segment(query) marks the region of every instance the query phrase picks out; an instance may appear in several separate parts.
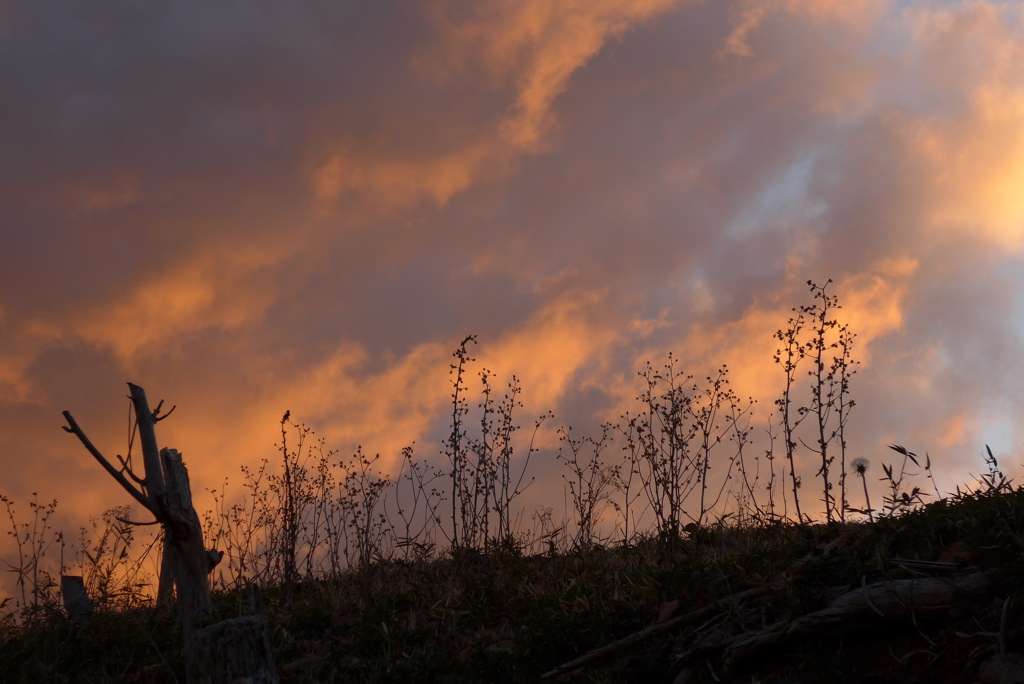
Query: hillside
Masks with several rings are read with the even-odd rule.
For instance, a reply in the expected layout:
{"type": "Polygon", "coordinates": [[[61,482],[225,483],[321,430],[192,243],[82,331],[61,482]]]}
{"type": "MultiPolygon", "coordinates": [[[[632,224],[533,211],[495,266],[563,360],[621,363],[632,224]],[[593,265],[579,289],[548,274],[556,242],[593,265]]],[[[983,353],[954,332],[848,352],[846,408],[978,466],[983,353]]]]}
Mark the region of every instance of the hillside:
{"type": "MultiPolygon", "coordinates": [[[[976,490],[871,522],[824,525],[722,524],[691,530],[676,540],[643,539],[628,547],[579,549],[569,553],[525,555],[514,547],[431,559],[381,562],[330,579],[263,588],[259,595],[241,590],[214,592],[216,619],[247,613],[256,598],[271,626],[279,671],[284,682],[534,682],[561,665],[612,643],[602,654],[549,680],[584,682],[617,681],[672,682],[752,681],[763,682],[1007,682],[1021,679],[991,674],[1000,654],[1024,650],[1022,619],[1015,607],[1024,573],[1024,489],[984,477],[976,490]]],[[[72,626],[54,601],[22,616],[8,615],[2,626],[0,676],[4,682],[184,682],[183,654],[173,618],[145,607],[98,610],[84,629],[72,626]]]]}

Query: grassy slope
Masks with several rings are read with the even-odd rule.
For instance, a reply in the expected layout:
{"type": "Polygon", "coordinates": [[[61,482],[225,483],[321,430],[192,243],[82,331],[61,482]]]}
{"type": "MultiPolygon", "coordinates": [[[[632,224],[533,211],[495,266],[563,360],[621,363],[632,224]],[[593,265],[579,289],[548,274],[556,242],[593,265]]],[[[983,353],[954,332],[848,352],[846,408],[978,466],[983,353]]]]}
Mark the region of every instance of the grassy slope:
{"type": "MultiPolygon", "coordinates": [[[[284,682],[531,682],[554,666],[653,623],[662,605],[678,599],[677,615],[749,587],[782,582],[762,603],[764,610],[740,629],[751,629],[820,608],[839,588],[910,576],[888,558],[936,560],[955,551],[967,567],[999,568],[1001,586],[990,599],[952,608],[944,619],[926,623],[879,624],[866,631],[786,645],[749,664],[741,680],[768,682],[970,682],[997,644],[993,637],[963,635],[998,631],[1002,600],[1018,591],[1024,575],[1016,533],[1024,531],[1024,489],[1005,491],[938,502],[901,516],[870,523],[824,526],[777,525],[705,530],[668,547],[649,540],[627,549],[602,549],[550,556],[474,555],[413,563],[380,563],[365,573],[291,587],[263,589],[262,600],[274,634],[280,671],[284,682]],[[843,541],[826,553],[823,545],[842,536],[843,541]]],[[[56,608],[45,608],[20,627],[9,621],[0,625],[0,678],[4,682],[185,682],[179,636],[172,619],[143,610],[98,613],[89,629],[73,631],[56,608]]],[[[565,677],[572,681],[672,681],[671,656],[692,641],[692,628],[666,633],[565,677]]],[[[244,598],[237,594],[214,596],[218,620],[244,613],[244,598]]],[[[1009,632],[1010,650],[1024,650],[1024,633],[1014,618],[1009,632]]],[[[695,681],[713,681],[710,671],[702,670],[695,681]]]]}

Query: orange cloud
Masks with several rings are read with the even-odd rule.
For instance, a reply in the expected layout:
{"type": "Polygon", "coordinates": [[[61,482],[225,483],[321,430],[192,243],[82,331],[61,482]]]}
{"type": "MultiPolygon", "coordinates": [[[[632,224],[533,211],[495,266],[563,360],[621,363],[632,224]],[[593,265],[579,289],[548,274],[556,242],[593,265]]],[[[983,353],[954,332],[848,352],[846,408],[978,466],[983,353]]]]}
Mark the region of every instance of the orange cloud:
{"type": "Polygon", "coordinates": [[[764,18],[767,9],[762,5],[751,5],[735,13],[733,21],[733,29],[719,52],[719,56],[724,56],[730,54],[743,57],[750,57],[755,55],[748,41],[750,33],[759,27],[764,18]]]}
{"type": "Polygon", "coordinates": [[[180,263],[171,264],[165,271],[145,280],[113,302],[105,302],[82,314],[71,330],[65,331],[97,346],[112,350],[119,359],[130,364],[140,357],[168,351],[193,334],[212,328],[223,329],[236,328],[258,317],[277,297],[267,283],[254,282],[252,276],[265,269],[269,269],[302,249],[301,240],[298,237],[268,246],[218,247],[180,263]]]}
{"type": "MultiPolygon", "coordinates": [[[[395,470],[401,449],[414,441],[419,455],[434,457],[441,447],[428,439],[449,409],[452,379],[449,373],[454,343],[427,342],[416,346],[402,357],[389,359],[381,370],[372,370],[366,348],[346,341],[324,359],[297,371],[294,377],[269,377],[265,395],[247,398],[245,412],[232,411],[226,406],[191,408],[187,426],[164,423],[167,443],[181,449],[196,481],[212,485],[225,475],[237,480],[237,467],[252,462],[255,454],[271,454],[270,445],[278,441],[280,417],[287,408],[294,418],[314,426],[329,448],[346,450],[360,444],[369,453],[380,453],[384,470],[395,470]]],[[[597,312],[602,302],[602,293],[580,293],[553,301],[497,340],[484,340],[468,349],[476,361],[468,367],[465,379],[471,406],[479,399],[478,372],[483,368],[490,370],[496,395],[500,397],[514,374],[520,379],[525,407],[518,414],[524,426],[559,402],[581,377],[595,376],[603,354],[619,337],[617,330],[600,324],[597,312]]]]}
{"type": "Polygon", "coordinates": [[[426,199],[442,207],[454,196],[482,178],[494,174],[496,169],[505,165],[497,158],[501,155],[495,146],[487,143],[477,143],[437,157],[384,159],[360,158],[338,150],[314,172],[313,183],[320,209],[330,208],[339,196],[349,193],[371,198],[387,210],[407,209],[426,199]]]}
{"type": "Polygon", "coordinates": [[[680,4],[680,0],[577,0],[567,3],[552,3],[542,0],[494,2],[484,21],[471,22],[465,29],[485,46],[489,63],[499,71],[513,70],[517,93],[515,101],[500,125],[502,137],[518,148],[535,151],[542,149],[545,136],[551,125],[550,108],[555,98],[565,90],[570,76],[597,54],[609,39],[620,36],[637,23],[647,20],[680,4]]]}
{"type": "Polygon", "coordinates": [[[51,323],[36,319],[20,325],[6,321],[5,311],[0,306],[0,331],[6,333],[5,343],[0,350],[0,401],[40,405],[46,401],[46,391],[31,379],[28,371],[46,345],[61,336],[58,327],[51,323]]]}
{"type": "Polygon", "coordinates": [[[465,72],[469,64],[483,63],[494,86],[511,81],[510,103],[484,139],[433,156],[414,158],[385,154],[381,156],[359,156],[338,148],[326,160],[316,163],[311,182],[322,212],[344,193],[359,193],[372,199],[387,210],[406,209],[426,200],[443,207],[453,196],[481,180],[501,175],[517,154],[545,152],[554,120],[551,114],[552,102],[566,89],[571,75],[594,57],[609,40],[620,36],[633,26],[681,4],[683,0],[576,0],[551,4],[543,0],[491,0],[469,4],[443,0],[432,5],[428,11],[439,34],[436,45],[410,61],[413,69],[427,78],[443,81],[448,74],[465,72]]]}
{"type": "Polygon", "coordinates": [[[940,427],[939,433],[936,438],[939,445],[948,448],[959,444],[963,442],[968,432],[973,432],[973,428],[969,428],[969,423],[972,422],[971,417],[965,412],[960,412],[948,417],[944,425],[940,427]]]}
{"type": "Polygon", "coordinates": [[[970,111],[956,122],[938,120],[919,121],[912,135],[928,166],[935,170],[931,180],[934,199],[932,218],[936,227],[982,237],[1010,251],[1019,252],[1024,248],[1024,196],[1020,191],[1024,183],[1024,89],[999,85],[979,87],[972,96],[970,111]]]}
{"type": "Polygon", "coordinates": [[[855,343],[857,351],[856,356],[864,368],[871,364],[870,343],[881,336],[900,330],[903,324],[905,300],[910,290],[910,278],[917,271],[918,261],[905,256],[899,259],[882,259],[872,271],[851,276],[836,285],[835,292],[839,295],[842,308],[838,315],[841,320],[849,324],[850,328],[857,336],[855,343]]]}
{"type": "Polygon", "coordinates": [[[479,356],[479,362],[497,375],[500,380],[508,381],[513,373],[520,379],[531,413],[538,414],[558,405],[567,390],[591,371],[601,355],[623,337],[620,332],[601,322],[599,313],[606,293],[600,291],[588,292],[573,291],[565,294],[538,309],[522,324],[494,342],[485,344],[479,356]]]}
{"type": "Polygon", "coordinates": [[[988,3],[978,2],[952,6],[919,8],[908,12],[905,19],[915,39],[901,77],[916,79],[937,96],[949,98],[950,107],[917,113],[914,101],[890,114],[890,123],[908,140],[921,168],[926,169],[933,229],[979,237],[1018,254],[1024,247],[1024,167],[1024,49],[1020,25],[1012,21],[1004,8],[988,3]]]}
{"type": "Polygon", "coordinates": [[[423,443],[424,436],[436,420],[448,397],[447,373],[451,350],[439,343],[426,343],[417,346],[402,358],[393,359],[379,372],[367,372],[365,366],[368,361],[366,351],[352,344],[344,344],[327,360],[310,368],[286,386],[280,388],[275,399],[278,406],[287,405],[298,418],[329,426],[321,432],[331,447],[341,448],[360,443],[367,452],[380,453],[385,469],[394,466],[402,448],[416,441],[419,449],[433,455],[436,445],[423,443]]]}
{"type": "MultiPolygon", "coordinates": [[[[174,417],[161,424],[160,444],[180,449],[191,474],[194,491],[217,486],[228,477],[230,497],[242,495],[240,466],[257,466],[260,458],[269,458],[272,470],[277,468],[281,417],[288,410],[292,420],[311,426],[325,443],[325,450],[337,450],[345,454],[361,445],[367,454],[381,454],[380,467],[386,471],[396,470],[401,449],[415,441],[418,456],[435,456],[440,446],[426,439],[448,400],[447,373],[451,350],[442,345],[429,343],[418,345],[401,358],[392,359],[381,370],[371,368],[368,352],[357,343],[343,342],[322,360],[287,369],[284,364],[254,364],[249,372],[260,377],[254,389],[239,388],[239,396],[211,395],[181,406],[174,417]]],[[[200,497],[198,507],[209,505],[206,496],[200,497]]]]}
{"type": "Polygon", "coordinates": [[[0,357],[0,401],[24,402],[29,401],[34,388],[24,377],[24,371],[28,361],[24,358],[13,358],[9,356],[0,357]]]}
{"type": "Polygon", "coordinates": [[[732,11],[732,29],[719,52],[719,56],[732,55],[751,57],[755,54],[749,43],[749,38],[752,33],[759,29],[767,17],[773,14],[784,12],[793,15],[805,17],[817,22],[838,21],[848,24],[865,25],[878,18],[886,9],[885,0],[747,0],[735,6],[732,11]]]}

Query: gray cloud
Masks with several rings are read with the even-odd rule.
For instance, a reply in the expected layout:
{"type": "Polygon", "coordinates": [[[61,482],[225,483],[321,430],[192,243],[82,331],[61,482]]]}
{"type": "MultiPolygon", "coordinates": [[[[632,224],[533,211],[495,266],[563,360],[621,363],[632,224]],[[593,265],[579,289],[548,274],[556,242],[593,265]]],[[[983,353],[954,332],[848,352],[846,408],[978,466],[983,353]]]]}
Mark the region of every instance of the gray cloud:
{"type": "Polygon", "coordinates": [[[443,428],[447,356],[463,334],[481,334],[480,362],[523,375],[530,411],[552,408],[565,423],[591,427],[621,408],[638,363],[676,349],[696,370],[725,359],[735,366],[738,392],[759,397],[761,416],[772,407],[771,334],[806,296],[805,279],[834,279],[861,331],[867,362],[857,377],[853,445],[875,458],[891,440],[935,455],[950,486],[975,465],[983,441],[1021,408],[1020,267],[1024,208],[1013,189],[1024,176],[1020,32],[1013,7],[987,3],[825,3],[579,3],[577,23],[551,13],[532,34],[517,4],[492,0],[493,21],[464,4],[336,3],[210,6],[203,3],[21,3],[0,23],[0,149],[0,440],[6,490],[17,496],[46,486],[76,502],[75,513],[98,512],[104,478],[58,429],[60,409],[71,408],[111,451],[122,445],[123,380],[131,379],[181,407],[165,439],[196,455],[196,481],[206,487],[273,450],[275,422],[289,408],[347,449],[360,441],[373,452],[416,440],[432,454],[443,428]],[[743,35],[735,33],[743,17],[757,18],[743,35]]]}

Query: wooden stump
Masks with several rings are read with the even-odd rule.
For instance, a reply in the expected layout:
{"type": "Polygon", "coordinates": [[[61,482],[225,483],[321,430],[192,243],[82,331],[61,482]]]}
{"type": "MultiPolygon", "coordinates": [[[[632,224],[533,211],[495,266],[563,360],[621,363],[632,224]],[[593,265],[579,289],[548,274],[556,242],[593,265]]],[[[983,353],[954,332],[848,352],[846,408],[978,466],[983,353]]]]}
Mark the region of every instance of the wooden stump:
{"type": "Polygon", "coordinates": [[[76,626],[84,626],[88,624],[93,610],[91,600],[86,590],[82,576],[75,576],[61,575],[61,590],[64,607],[70,622],[76,626]]]}
{"type": "Polygon", "coordinates": [[[173,580],[183,632],[187,637],[192,629],[202,626],[209,619],[210,603],[208,577],[210,560],[204,545],[200,519],[193,506],[188,473],[180,455],[175,449],[163,448],[160,453],[166,485],[166,505],[171,521],[164,525],[164,559],[160,587],[158,591],[158,604],[168,598],[170,580],[173,580]]]}
{"type": "Polygon", "coordinates": [[[186,658],[188,665],[188,681],[194,684],[278,684],[279,680],[275,664],[273,647],[268,626],[264,618],[259,615],[250,615],[223,621],[196,631],[188,642],[186,658]]]}

